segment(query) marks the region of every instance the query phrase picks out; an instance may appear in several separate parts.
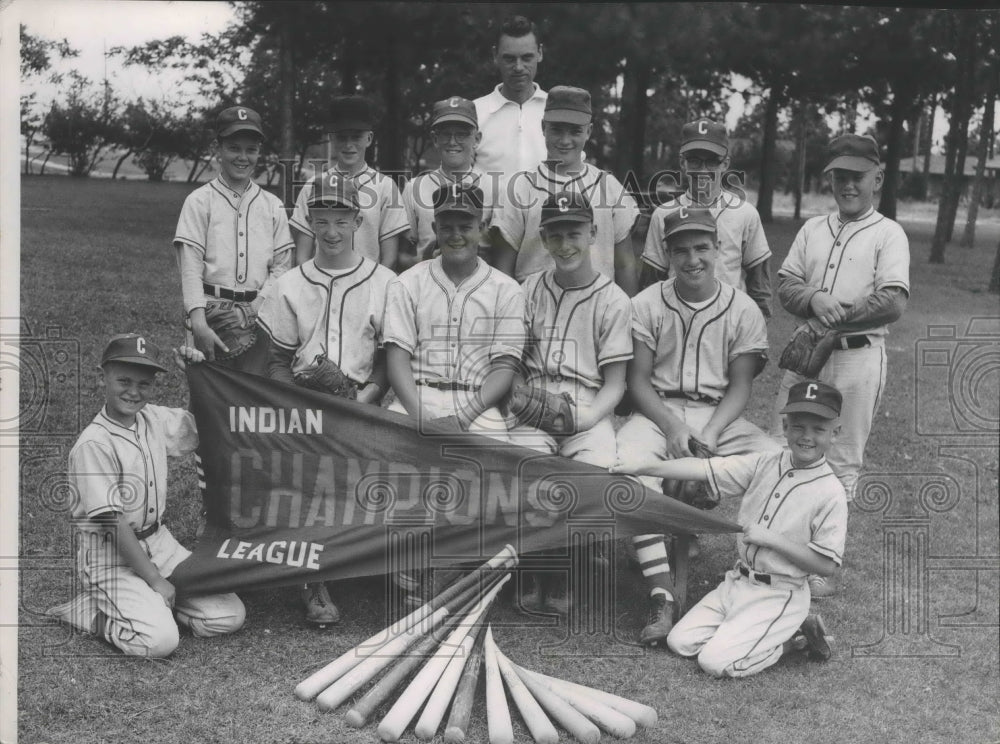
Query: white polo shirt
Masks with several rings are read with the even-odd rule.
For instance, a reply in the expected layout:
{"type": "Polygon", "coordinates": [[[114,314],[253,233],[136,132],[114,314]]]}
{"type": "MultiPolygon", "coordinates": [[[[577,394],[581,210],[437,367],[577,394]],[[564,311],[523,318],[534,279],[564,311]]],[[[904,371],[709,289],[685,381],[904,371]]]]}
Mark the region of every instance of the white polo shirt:
{"type": "Polygon", "coordinates": [[[533,96],[520,105],[502,95],[499,85],[490,93],[475,100],[479,129],[482,133],[482,140],[476,151],[476,169],[483,173],[501,173],[508,178],[517,172],[533,169],[545,159],[547,153],[541,126],[547,94],[535,83],[533,96]]]}

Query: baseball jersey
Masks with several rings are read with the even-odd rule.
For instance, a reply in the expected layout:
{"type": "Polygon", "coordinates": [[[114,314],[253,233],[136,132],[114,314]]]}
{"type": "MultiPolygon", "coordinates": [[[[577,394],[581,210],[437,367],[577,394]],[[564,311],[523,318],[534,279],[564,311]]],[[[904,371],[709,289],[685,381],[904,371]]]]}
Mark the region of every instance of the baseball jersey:
{"type": "MultiPolygon", "coordinates": [[[[758,212],[744,197],[724,190],[709,209],[717,221],[719,254],[715,267],[715,274],[718,279],[741,290],[746,290],[743,272],[769,259],[771,254],[758,212]]],[[[645,262],[662,272],[669,271],[669,258],[663,236],[665,219],[669,214],[682,206],[689,207],[694,205],[690,195],[685,193],[657,207],[652,214],[642,257],[645,262]]]]}
{"type": "MultiPolygon", "coordinates": [[[[364,169],[353,177],[342,173],[335,168],[325,171],[322,177],[338,174],[345,178],[350,178],[357,190],[362,222],[355,234],[354,246],[356,253],[378,263],[381,253],[380,242],[409,230],[409,224],[399,191],[393,179],[368,166],[364,169]]],[[[315,237],[308,221],[309,212],[307,203],[312,193],[315,178],[311,178],[300,190],[289,222],[292,227],[310,236],[315,237]]]]}
{"type": "MultiPolygon", "coordinates": [[[[849,304],[884,287],[898,287],[909,293],[909,248],[907,236],[899,224],[872,209],[864,216],[844,223],[837,213],[810,219],[800,229],[778,273],[798,278],[809,285],[830,293],[835,299],[849,304]]],[[[866,335],[883,336],[888,333],[887,325],[865,330],[866,335]]]]}
{"type": "Polygon", "coordinates": [[[548,377],[575,379],[585,387],[599,389],[603,384],[602,366],[632,358],[631,319],[631,305],[627,294],[604,275],[599,274],[588,285],[564,289],[555,281],[553,270],[530,275],[523,285],[526,304],[526,319],[529,331],[524,360],[529,382],[548,377]]]}
{"type": "Polygon", "coordinates": [[[166,507],[167,489],[167,456],[183,456],[194,451],[199,443],[194,416],[184,409],[147,404],[137,414],[133,427],[125,427],[111,419],[103,409],[83,431],[69,454],[69,476],[78,496],[72,508],[74,518],[90,518],[110,511],[122,514],[134,531],[138,531],[161,519],[166,507]]]}
{"type": "Polygon", "coordinates": [[[184,252],[181,262],[183,299],[186,312],[206,305],[202,282],[238,291],[261,291],[291,266],[291,250],[294,246],[283,205],[277,197],[251,181],[242,194],[235,191],[219,176],[188,195],[181,210],[173,242],[180,243],[184,252]],[[203,262],[200,277],[193,266],[199,260],[203,262]]]}
{"type": "Polygon", "coordinates": [[[337,272],[320,269],[312,259],[281,276],[268,294],[260,310],[258,321],[277,346],[295,352],[292,363],[292,374],[298,373],[313,362],[317,355],[327,356],[350,378],[358,383],[365,383],[371,378],[375,353],[381,344],[382,320],[386,302],[388,284],[396,277],[391,270],[363,257],[360,263],[352,269],[337,272]]]}
{"type": "Polygon", "coordinates": [[[481,141],[476,151],[476,168],[485,174],[496,174],[508,178],[517,172],[534,168],[546,158],[547,151],[541,125],[547,94],[535,83],[533,96],[520,105],[501,95],[499,85],[490,93],[475,100],[479,129],[482,134],[481,141]]]}
{"type": "Polygon", "coordinates": [[[383,331],[385,344],[394,344],[412,354],[411,369],[415,379],[452,380],[478,385],[485,379],[492,361],[501,356],[510,356],[520,359],[524,348],[524,297],[521,287],[512,279],[479,259],[474,273],[456,287],[444,272],[441,257],[416,264],[389,284],[383,331]]]}
{"type": "Polygon", "coordinates": [[[542,243],[540,235],[540,223],[543,204],[550,195],[563,190],[575,191],[586,195],[593,209],[596,236],[592,251],[592,266],[606,276],[615,278],[614,245],[628,237],[640,212],[634,199],[613,175],[585,163],[581,172],[571,176],[559,175],[544,162],[535,169],[515,174],[505,185],[501,199],[501,214],[496,223],[505,241],[518,252],[515,268],[515,278],[521,282],[530,274],[554,268],[554,261],[542,243]]]}
{"type": "MultiPolygon", "coordinates": [[[[456,182],[439,168],[433,171],[421,174],[406,183],[402,193],[402,199],[408,220],[411,241],[415,242],[417,259],[421,259],[428,247],[436,242],[436,237],[432,226],[434,221],[433,198],[435,191],[456,182]]],[[[502,187],[499,175],[487,175],[475,169],[458,182],[466,186],[475,186],[483,190],[484,202],[484,223],[488,226],[493,223],[498,213],[497,204],[497,195],[502,187]]]]}
{"type": "MultiPolygon", "coordinates": [[[[710,458],[705,461],[711,490],[719,496],[743,496],[737,521],[740,525],[758,524],[779,532],[791,541],[806,545],[817,553],[833,560],[838,566],[842,565],[848,518],[848,507],[843,487],[825,459],[804,468],[794,468],[788,449],[764,453],[710,458]]],[[[809,574],[775,550],[745,543],[741,532],[736,539],[739,559],[754,571],[801,578],[809,574]]]]}
{"type": "Polygon", "coordinates": [[[717,401],[723,397],[729,385],[728,366],[735,358],[744,354],[766,355],[768,346],[766,326],[762,312],[746,294],[732,286],[717,281],[716,295],[706,304],[696,308],[681,299],[676,290],[674,278],[649,286],[632,299],[632,333],[636,342],[644,344],[655,354],[651,382],[658,394],[683,393],[693,398],[703,397],[717,401]]]}

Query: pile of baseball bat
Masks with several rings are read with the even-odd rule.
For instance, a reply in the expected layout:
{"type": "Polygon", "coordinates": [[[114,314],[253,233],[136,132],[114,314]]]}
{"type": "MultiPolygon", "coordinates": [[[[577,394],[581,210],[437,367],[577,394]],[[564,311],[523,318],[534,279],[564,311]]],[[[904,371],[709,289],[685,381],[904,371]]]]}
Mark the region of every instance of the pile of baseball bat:
{"type": "Polygon", "coordinates": [[[370,682],[375,682],[363,695],[353,701],[343,717],[348,725],[358,728],[366,725],[380,708],[395,698],[376,728],[383,741],[396,742],[419,714],[413,729],[419,740],[433,739],[451,706],[443,737],[446,742],[465,742],[481,668],[485,667],[486,709],[490,744],[512,744],[514,735],[505,688],[537,744],[555,744],[559,737],[553,720],[579,741],[591,744],[600,740],[602,730],[622,739],[633,736],[638,726],[653,726],[658,714],[649,706],[609,693],[531,671],[512,662],[495,644],[489,620],[493,602],[519,560],[516,553],[509,545],[480,567],[458,580],[421,607],[338,657],[298,684],[294,694],[303,701],[315,700],[321,711],[335,711],[370,682]]]}

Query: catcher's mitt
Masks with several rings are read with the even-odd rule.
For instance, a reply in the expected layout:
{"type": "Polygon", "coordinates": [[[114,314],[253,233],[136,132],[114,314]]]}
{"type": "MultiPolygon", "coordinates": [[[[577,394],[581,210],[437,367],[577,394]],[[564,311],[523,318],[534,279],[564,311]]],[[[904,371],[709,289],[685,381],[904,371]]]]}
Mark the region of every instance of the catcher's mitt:
{"type": "Polygon", "coordinates": [[[816,319],[811,319],[796,328],[781,355],[779,362],[779,367],[799,374],[808,378],[817,377],[839,341],[840,333],[825,326],[816,319]]]}
{"type": "MultiPolygon", "coordinates": [[[[691,506],[703,510],[710,510],[716,508],[720,502],[719,498],[712,492],[707,483],[700,481],[686,481],[682,482],[670,481],[664,481],[664,493],[691,506]]],[[[713,457],[717,454],[703,442],[692,435],[689,439],[689,450],[697,457],[705,459],[713,457]]]]}
{"type": "Polygon", "coordinates": [[[205,312],[206,322],[228,349],[228,353],[217,352],[215,356],[217,360],[227,360],[241,355],[254,345],[257,339],[256,324],[256,315],[248,303],[240,303],[229,300],[210,300],[206,303],[205,312]]]}
{"type": "Polygon", "coordinates": [[[297,385],[339,397],[355,400],[357,396],[358,388],[356,383],[345,375],[338,365],[324,355],[318,353],[312,364],[294,375],[294,380],[297,385]]]}
{"type": "Polygon", "coordinates": [[[522,384],[513,386],[507,405],[510,414],[522,425],[540,429],[550,434],[559,435],[569,435],[575,433],[576,425],[573,409],[575,403],[568,393],[557,394],[548,392],[543,389],[522,384]]]}

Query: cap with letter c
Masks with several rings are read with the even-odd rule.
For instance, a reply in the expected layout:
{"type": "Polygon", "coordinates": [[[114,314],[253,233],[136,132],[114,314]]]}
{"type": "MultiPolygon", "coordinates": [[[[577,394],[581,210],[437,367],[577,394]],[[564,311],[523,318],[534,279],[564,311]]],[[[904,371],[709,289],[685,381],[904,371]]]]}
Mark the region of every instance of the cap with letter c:
{"type": "Polygon", "coordinates": [[[725,156],[729,150],[729,141],[725,125],[706,118],[701,118],[684,125],[682,129],[682,143],[679,150],[681,154],[691,150],[701,150],[708,151],[720,156],[725,156]]]}
{"type": "Polygon", "coordinates": [[[309,209],[330,209],[341,208],[359,210],[358,191],[351,178],[343,176],[335,172],[327,172],[316,178],[312,186],[312,192],[307,200],[306,205],[309,209]]]}
{"type": "Polygon", "coordinates": [[[431,122],[431,127],[450,122],[456,122],[470,125],[474,128],[478,128],[478,117],[474,102],[468,99],[457,96],[453,96],[434,103],[431,122]]]}
{"type": "Polygon", "coordinates": [[[664,219],[664,228],[663,237],[666,239],[678,233],[691,231],[711,233],[713,235],[717,235],[717,221],[710,209],[703,207],[695,207],[681,206],[670,211],[664,219]]]}
{"type": "Polygon", "coordinates": [[[102,367],[109,362],[117,362],[149,367],[166,373],[167,369],[158,363],[159,351],[158,347],[140,334],[130,333],[115,335],[110,339],[102,355],[100,365],[102,367]]]}
{"type": "Polygon", "coordinates": [[[845,134],[832,139],[827,148],[827,164],[824,169],[824,173],[834,169],[839,169],[860,172],[866,172],[879,165],[881,161],[878,144],[874,138],[867,135],[845,134]]]}
{"type": "Polygon", "coordinates": [[[232,106],[221,111],[216,118],[216,137],[222,139],[243,131],[255,133],[262,138],[264,137],[260,115],[254,110],[244,106],[232,106]]]}
{"type": "Polygon", "coordinates": [[[476,186],[462,185],[458,183],[453,183],[437,189],[432,196],[435,216],[445,213],[465,213],[478,218],[482,218],[484,207],[484,192],[476,186]]]}
{"type": "Polygon", "coordinates": [[[825,419],[835,419],[840,416],[842,405],[842,394],[834,386],[815,380],[805,380],[794,385],[790,388],[786,405],[781,409],[780,414],[806,413],[815,415],[825,419]]]}
{"type": "Polygon", "coordinates": [[[592,112],[591,95],[587,90],[577,87],[559,85],[552,87],[547,94],[542,122],[556,122],[583,125],[591,123],[592,119],[592,112]]]}
{"type": "Polygon", "coordinates": [[[549,195],[542,207],[540,226],[557,222],[593,222],[593,209],[588,199],[584,194],[574,191],[560,191],[549,195]]]}

